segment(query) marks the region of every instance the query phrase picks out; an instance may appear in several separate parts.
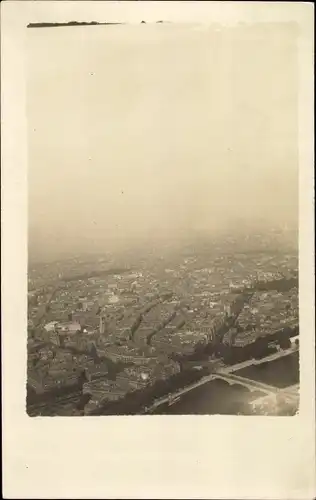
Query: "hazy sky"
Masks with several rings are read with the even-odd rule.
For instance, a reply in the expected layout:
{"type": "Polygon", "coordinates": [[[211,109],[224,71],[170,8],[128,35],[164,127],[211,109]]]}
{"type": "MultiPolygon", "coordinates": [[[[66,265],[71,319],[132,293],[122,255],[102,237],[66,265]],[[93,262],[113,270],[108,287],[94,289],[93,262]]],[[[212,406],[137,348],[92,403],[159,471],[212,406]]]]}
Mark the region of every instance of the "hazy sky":
{"type": "Polygon", "coordinates": [[[166,235],[173,237],[196,230],[209,234],[234,222],[235,217],[255,221],[264,218],[272,224],[284,221],[293,224],[297,215],[297,63],[295,25],[271,24],[231,28],[165,25],[77,27],[28,30],[29,44],[27,111],[29,123],[29,220],[31,248],[41,252],[68,249],[76,251],[105,243],[108,238],[128,243],[131,238],[166,235]]]}

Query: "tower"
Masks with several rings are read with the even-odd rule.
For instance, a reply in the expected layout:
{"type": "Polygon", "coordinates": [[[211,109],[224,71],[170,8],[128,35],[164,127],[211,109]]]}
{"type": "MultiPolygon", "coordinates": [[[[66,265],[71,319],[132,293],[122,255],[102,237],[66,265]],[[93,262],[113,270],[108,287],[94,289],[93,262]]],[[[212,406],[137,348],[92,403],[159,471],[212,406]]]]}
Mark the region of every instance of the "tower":
{"type": "Polygon", "coordinates": [[[100,334],[104,334],[105,332],[105,320],[104,316],[101,316],[100,314],[100,334]]]}
{"type": "Polygon", "coordinates": [[[226,314],[226,316],[231,316],[231,306],[229,304],[225,304],[227,305],[224,305],[224,311],[226,314]]]}

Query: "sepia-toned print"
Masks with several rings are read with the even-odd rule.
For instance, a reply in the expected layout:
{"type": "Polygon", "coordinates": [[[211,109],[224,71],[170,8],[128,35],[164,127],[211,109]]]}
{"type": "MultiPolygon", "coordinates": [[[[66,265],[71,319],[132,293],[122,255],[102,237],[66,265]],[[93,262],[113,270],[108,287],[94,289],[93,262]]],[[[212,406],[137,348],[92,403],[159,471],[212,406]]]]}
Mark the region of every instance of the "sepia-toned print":
{"type": "Polygon", "coordinates": [[[29,25],[27,31],[28,209],[28,261],[27,414],[33,416],[180,415],[295,415],[299,408],[298,194],[298,91],[297,28],[295,23],[242,24],[234,26],[164,23],[115,24],[75,23],[29,25]]]}

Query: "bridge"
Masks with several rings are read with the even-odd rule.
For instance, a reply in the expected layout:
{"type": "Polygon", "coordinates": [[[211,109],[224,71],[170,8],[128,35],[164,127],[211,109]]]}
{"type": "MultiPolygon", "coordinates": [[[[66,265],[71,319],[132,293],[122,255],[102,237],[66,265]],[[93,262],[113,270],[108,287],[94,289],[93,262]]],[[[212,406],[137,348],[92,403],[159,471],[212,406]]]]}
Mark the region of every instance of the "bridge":
{"type": "Polygon", "coordinates": [[[165,403],[171,403],[188,392],[206,383],[216,379],[221,379],[229,383],[230,385],[237,384],[243,385],[253,392],[258,390],[266,394],[263,398],[273,395],[282,395],[290,399],[297,399],[297,390],[298,384],[285,389],[282,389],[250,379],[236,375],[234,372],[246,367],[253,365],[257,365],[278,359],[279,358],[289,355],[298,350],[299,349],[295,346],[285,350],[275,353],[259,360],[253,359],[230,366],[218,369],[213,373],[204,377],[191,385],[181,389],[174,393],[163,397],[157,400],[142,413],[149,413],[165,403]]]}
{"type": "Polygon", "coordinates": [[[263,358],[259,359],[252,359],[241,362],[234,365],[228,366],[223,368],[218,371],[221,373],[232,373],[242,369],[253,365],[255,366],[275,360],[286,356],[294,353],[299,350],[298,346],[294,346],[290,347],[290,348],[273,353],[263,358]]]}
{"type": "Polygon", "coordinates": [[[270,395],[271,394],[275,394],[279,391],[278,388],[259,382],[244,377],[238,376],[232,373],[218,373],[214,375],[214,378],[223,380],[227,382],[231,385],[238,384],[243,386],[247,388],[252,392],[256,391],[260,391],[270,395]]]}
{"type": "MultiPolygon", "coordinates": [[[[231,365],[220,367],[216,367],[216,373],[232,373],[251,366],[255,366],[272,361],[291,354],[300,349],[295,345],[287,349],[278,351],[271,354],[262,358],[257,359],[253,358],[231,365]]],[[[216,365],[213,362],[217,360],[193,361],[192,360],[184,362],[184,366],[193,367],[201,367],[212,368],[216,365]]]]}
{"type": "Polygon", "coordinates": [[[204,377],[197,382],[190,385],[181,389],[176,392],[163,397],[155,401],[149,408],[145,409],[143,413],[149,413],[160,406],[166,403],[171,403],[179,397],[192,390],[214,379],[214,374],[204,377]]]}

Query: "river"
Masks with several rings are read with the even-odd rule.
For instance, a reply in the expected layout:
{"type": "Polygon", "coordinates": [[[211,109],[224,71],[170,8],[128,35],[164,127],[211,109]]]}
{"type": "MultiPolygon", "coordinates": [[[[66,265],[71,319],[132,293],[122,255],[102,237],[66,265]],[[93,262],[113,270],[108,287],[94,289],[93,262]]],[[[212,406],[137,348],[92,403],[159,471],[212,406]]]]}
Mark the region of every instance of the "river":
{"type": "MultiPolygon", "coordinates": [[[[239,384],[229,385],[226,381],[220,380],[213,380],[183,395],[178,402],[170,406],[166,403],[153,412],[155,414],[173,414],[177,415],[190,414],[218,414],[235,415],[239,413],[244,415],[253,414],[248,403],[264,395],[261,391],[250,392],[248,389],[239,384]]],[[[235,374],[265,383],[276,387],[283,388],[299,383],[299,358],[298,351],[285,357],[261,365],[248,367],[237,372],[235,374]]]]}

